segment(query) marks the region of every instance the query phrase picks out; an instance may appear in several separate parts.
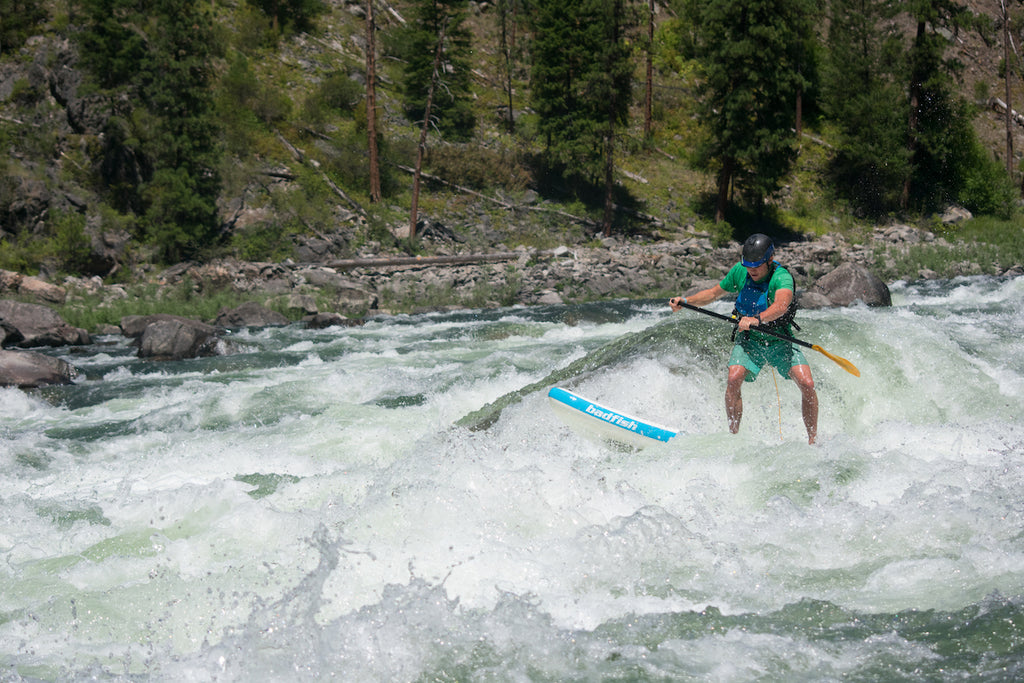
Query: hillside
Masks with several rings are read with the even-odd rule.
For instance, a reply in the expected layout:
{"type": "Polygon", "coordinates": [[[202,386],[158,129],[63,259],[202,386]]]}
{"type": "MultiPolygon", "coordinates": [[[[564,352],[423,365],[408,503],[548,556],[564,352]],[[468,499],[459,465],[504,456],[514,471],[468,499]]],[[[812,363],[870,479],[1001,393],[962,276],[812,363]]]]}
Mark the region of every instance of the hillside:
{"type": "MultiPolygon", "coordinates": [[[[536,173],[530,162],[540,145],[533,136],[527,104],[527,70],[523,64],[515,72],[516,133],[505,132],[505,106],[493,5],[472,2],[469,23],[474,35],[473,96],[477,125],[473,140],[456,145],[430,138],[420,216],[431,239],[412,243],[402,238],[407,228],[418,127],[403,116],[397,90],[401,69],[389,46],[410,14],[408,1],[378,4],[379,104],[384,163],[384,202],[371,205],[366,191],[365,108],[360,109],[366,44],[363,1],[331,0],[308,31],[276,34],[251,5],[240,1],[211,3],[217,40],[215,87],[226,152],[219,170],[223,186],[216,204],[223,240],[205,256],[307,262],[365,254],[471,252],[519,246],[543,247],[592,241],[598,209],[566,195],[536,173]]],[[[48,16],[18,49],[0,54],[0,136],[8,150],[0,186],[0,259],[7,268],[53,272],[74,268],[85,274],[142,278],[156,255],[153,245],[136,241],[136,220],[94,191],[110,120],[138,115],[133,104],[94,87],[84,75],[74,36],[79,27],[64,3],[50,2],[48,16]],[[63,254],[79,254],[71,263],[63,254]]],[[[726,241],[732,233],[717,234],[705,206],[713,181],[687,163],[697,132],[692,120],[692,82],[661,68],[655,72],[655,126],[652,144],[642,145],[639,109],[617,160],[616,173],[624,206],[617,236],[635,240],[673,240],[696,229],[726,241]]],[[[828,128],[817,130],[811,121],[792,180],[777,199],[779,228],[798,234],[836,231],[870,234],[870,230],[828,197],[819,181],[830,151],[828,128]]],[[[987,106],[990,97],[1003,97],[999,37],[974,31],[950,36],[950,52],[965,65],[959,86],[965,98],[980,105],[973,122],[981,140],[1000,159],[1006,144],[1003,116],[987,106]]],[[[971,2],[972,11],[995,17],[999,3],[971,2]]],[[[1024,147],[1024,128],[1015,127],[1016,164],[1024,147]]],[[[658,6],[658,24],[671,18],[668,9],[658,6]]],[[[637,95],[643,95],[642,69],[638,58],[637,95]]],[[[1014,102],[1024,102],[1019,80],[1012,95],[1014,102]]]]}

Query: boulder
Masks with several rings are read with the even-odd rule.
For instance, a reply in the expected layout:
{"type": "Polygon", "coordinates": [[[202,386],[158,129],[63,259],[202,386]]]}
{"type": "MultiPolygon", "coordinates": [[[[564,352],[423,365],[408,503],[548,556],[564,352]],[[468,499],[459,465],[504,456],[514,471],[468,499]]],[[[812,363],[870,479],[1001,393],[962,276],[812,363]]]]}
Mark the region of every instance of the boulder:
{"type": "Polygon", "coordinates": [[[286,325],[290,322],[285,316],[255,302],[246,302],[233,309],[224,309],[220,311],[214,322],[215,325],[228,328],[259,327],[286,325]]]}
{"type": "Polygon", "coordinates": [[[300,316],[310,315],[314,315],[319,312],[318,306],[314,297],[304,294],[294,293],[285,297],[284,304],[287,310],[300,316]]]}
{"type": "Polygon", "coordinates": [[[141,338],[147,327],[155,322],[164,321],[176,321],[198,325],[203,325],[209,329],[211,333],[216,333],[216,329],[210,325],[179,316],[168,314],[152,314],[150,315],[134,315],[124,316],[121,321],[121,330],[124,335],[134,339],[141,338]]]}
{"type": "Polygon", "coordinates": [[[319,289],[333,291],[335,295],[334,305],[347,312],[362,312],[378,307],[378,298],[374,291],[359,280],[342,276],[330,268],[311,268],[302,271],[302,277],[308,284],[319,289]]]}
{"type": "Polygon", "coordinates": [[[78,374],[77,369],[63,360],[32,351],[0,350],[0,386],[15,386],[25,388],[31,388],[49,385],[69,385],[78,374]]]}
{"type": "Polygon", "coordinates": [[[351,327],[363,325],[365,320],[359,319],[351,319],[338,313],[330,312],[321,312],[305,317],[303,320],[309,329],[321,329],[333,326],[344,326],[351,327]]]}
{"type": "Polygon", "coordinates": [[[373,291],[355,284],[337,288],[336,293],[335,304],[341,309],[350,312],[361,312],[377,308],[379,303],[378,296],[373,291]]]}
{"type": "Polygon", "coordinates": [[[225,346],[217,335],[216,328],[197,321],[173,317],[169,319],[158,319],[147,325],[139,339],[138,357],[162,360],[179,360],[189,358],[223,355],[227,352],[225,346]]]}
{"type": "Polygon", "coordinates": [[[892,306],[891,295],[886,284],[866,267],[858,264],[848,262],[842,264],[832,271],[818,279],[808,292],[824,295],[836,306],[847,306],[858,300],[862,301],[869,306],[892,306]]]}
{"type": "Polygon", "coordinates": [[[131,236],[129,232],[123,229],[111,230],[104,230],[97,226],[90,226],[88,231],[90,243],[89,257],[85,265],[87,271],[94,275],[109,275],[118,270],[125,257],[131,241],[131,236]]]}
{"type": "MultiPolygon", "coordinates": [[[[47,346],[84,345],[92,343],[90,335],[84,330],[70,326],[54,311],[46,306],[5,300],[0,300],[0,319],[6,331],[12,328],[23,338],[15,343],[20,347],[27,348],[47,346]]],[[[18,336],[9,334],[3,343],[11,342],[18,336]]]]}
{"type": "Polygon", "coordinates": [[[834,306],[833,302],[823,293],[816,291],[797,292],[797,300],[800,307],[808,310],[826,308],[834,306]]]}
{"type": "Polygon", "coordinates": [[[541,305],[560,305],[564,303],[560,294],[553,290],[545,290],[540,292],[536,302],[541,305]]]}
{"type": "Polygon", "coordinates": [[[66,290],[59,286],[48,283],[37,277],[28,276],[12,271],[0,270],[0,291],[9,291],[23,296],[30,297],[40,302],[56,304],[63,304],[66,299],[66,290]]]}

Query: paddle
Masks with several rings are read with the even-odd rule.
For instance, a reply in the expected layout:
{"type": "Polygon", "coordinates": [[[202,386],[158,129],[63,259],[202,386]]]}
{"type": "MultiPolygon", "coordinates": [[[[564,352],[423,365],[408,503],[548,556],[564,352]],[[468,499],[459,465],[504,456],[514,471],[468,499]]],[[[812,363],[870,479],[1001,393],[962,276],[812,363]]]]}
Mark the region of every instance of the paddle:
{"type": "MultiPolygon", "coordinates": [[[[860,376],[860,372],[853,363],[846,359],[832,354],[816,344],[812,344],[775,331],[754,327],[756,331],[776,337],[811,349],[821,353],[850,373],[858,377],[860,376]]],[[[724,320],[738,326],[738,318],[721,314],[689,304],[680,300],[678,305],[691,310],[724,320]]]]}

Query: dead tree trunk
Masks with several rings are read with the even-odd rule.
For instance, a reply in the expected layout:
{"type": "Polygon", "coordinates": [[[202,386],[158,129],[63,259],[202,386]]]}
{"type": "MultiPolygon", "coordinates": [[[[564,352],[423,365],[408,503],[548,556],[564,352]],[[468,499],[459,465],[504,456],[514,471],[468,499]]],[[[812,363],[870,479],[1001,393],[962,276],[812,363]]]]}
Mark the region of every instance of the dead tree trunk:
{"type": "Polygon", "coordinates": [[[366,37],[367,41],[366,56],[366,68],[367,98],[366,102],[369,168],[369,198],[371,203],[378,203],[381,199],[381,185],[378,152],[376,104],[376,91],[375,24],[373,9],[373,0],[366,0],[366,37]]]}
{"type": "Polygon", "coordinates": [[[505,80],[504,84],[508,110],[506,121],[507,132],[512,133],[515,128],[515,122],[513,106],[513,71],[512,48],[508,34],[509,23],[515,20],[514,16],[510,19],[510,11],[509,2],[499,5],[500,17],[500,48],[504,59],[505,73],[505,80]]]}
{"type": "Polygon", "coordinates": [[[731,157],[726,157],[723,161],[722,167],[719,172],[718,183],[718,191],[717,196],[714,222],[717,224],[725,220],[725,213],[729,197],[729,190],[732,180],[732,168],[733,166],[731,157]]]}
{"type": "Polygon", "coordinates": [[[1011,90],[1011,66],[1009,48],[1010,35],[1009,30],[1009,17],[1005,0],[1001,0],[1003,26],[1004,56],[1004,74],[1006,105],[1005,116],[1006,138],[1006,170],[1011,179],[1013,178],[1013,142],[1011,90]]]}
{"type": "Polygon", "coordinates": [[[648,41],[646,59],[646,86],[644,120],[644,133],[645,139],[650,140],[652,136],[653,122],[653,70],[654,32],[655,0],[649,0],[649,7],[647,34],[648,41]]]}
{"type": "Polygon", "coordinates": [[[447,23],[446,19],[442,24],[438,38],[425,110],[423,123],[419,140],[414,175],[409,230],[410,239],[415,238],[418,219],[418,204],[421,181],[422,166],[430,120],[433,98],[437,83],[439,79],[440,66],[447,23]]]}

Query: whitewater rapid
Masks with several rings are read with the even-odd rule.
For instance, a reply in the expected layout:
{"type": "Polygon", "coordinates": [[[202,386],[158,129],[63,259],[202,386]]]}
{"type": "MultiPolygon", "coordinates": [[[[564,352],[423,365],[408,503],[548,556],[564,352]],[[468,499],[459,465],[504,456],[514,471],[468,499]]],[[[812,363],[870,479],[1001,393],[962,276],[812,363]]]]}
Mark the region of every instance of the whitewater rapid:
{"type": "Polygon", "coordinates": [[[1024,667],[1024,427],[1020,416],[1024,386],[1024,279],[968,278],[892,285],[894,307],[801,312],[801,337],[853,362],[862,372],[857,379],[819,353],[807,351],[820,396],[819,445],[806,445],[796,387],[767,373],[744,389],[744,422],[737,436],[726,430],[723,401],[729,327],[691,313],[670,314],[664,301],[639,301],[382,317],[358,327],[308,331],[300,325],[233,332],[240,355],[169,363],[141,361],[120,337],[101,338],[89,349],[54,351],[85,372],[76,386],[38,391],[0,390],[0,677],[4,680],[510,680],[906,680],[1013,679],[1024,667]],[[669,443],[633,452],[589,439],[562,424],[547,404],[546,388],[556,384],[685,433],[669,443]]]}

